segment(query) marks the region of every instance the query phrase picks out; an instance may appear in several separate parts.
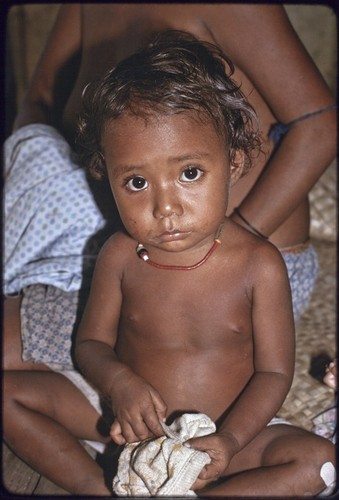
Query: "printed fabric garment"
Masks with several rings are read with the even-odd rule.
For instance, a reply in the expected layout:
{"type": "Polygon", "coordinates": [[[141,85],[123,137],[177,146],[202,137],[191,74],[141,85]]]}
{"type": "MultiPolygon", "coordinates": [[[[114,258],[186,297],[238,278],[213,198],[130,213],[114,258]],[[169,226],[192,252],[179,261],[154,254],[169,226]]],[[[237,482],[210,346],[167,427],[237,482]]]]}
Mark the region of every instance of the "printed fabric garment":
{"type": "Polygon", "coordinates": [[[41,124],[32,124],[19,129],[6,140],[4,148],[5,164],[5,186],[4,207],[5,211],[4,252],[4,294],[9,295],[19,293],[24,287],[34,284],[50,284],[66,291],[75,291],[81,288],[84,265],[93,265],[95,255],[85,254],[89,238],[104,226],[105,221],[95,202],[87,181],[85,172],[72,158],[71,148],[64,138],[52,127],[41,124]]]}
{"type": "Polygon", "coordinates": [[[165,435],[157,438],[151,438],[138,443],[127,444],[119,457],[118,471],[113,481],[113,489],[117,496],[142,496],[146,497],[155,496],[196,496],[191,488],[204,466],[212,461],[207,453],[187,447],[184,443],[189,439],[214,433],[216,429],[214,422],[205,414],[184,414],[176,419],[170,426],[162,424],[165,435]]]}
{"type": "Polygon", "coordinates": [[[313,426],[311,431],[316,434],[331,440],[335,445],[336,441],[337,415],[337,407],[333,406],[325,410],[312,419],[313,426]]]}
{"type": "Polygon", "coordinates": [[[308,242],[291,247],[287,249],[282,247],[280,250],[284,259],[287,270],[291,288],[294,319],[296,323],[298,322],[309,305],[314,288],[319,269],[318,258],[316,251],[309,241],[308,242]]]}

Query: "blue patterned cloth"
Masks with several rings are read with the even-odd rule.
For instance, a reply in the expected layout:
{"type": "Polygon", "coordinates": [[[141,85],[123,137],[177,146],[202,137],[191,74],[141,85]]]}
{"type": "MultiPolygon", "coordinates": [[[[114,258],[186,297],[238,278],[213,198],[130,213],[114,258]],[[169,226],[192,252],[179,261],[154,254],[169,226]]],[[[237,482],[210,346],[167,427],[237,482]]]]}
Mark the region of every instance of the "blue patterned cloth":
{"type": "Polygon", "coordinates": [[[34,284],[50,284],[66,291],[80,290],[82,281],[83,267],[88,259],[93,261],[95,257],[86,253],[86,246],[90,237],[104,226],[104,220],[95,202],[87,182],[85,172],[72,158],[72,152],[67,142],[53,127],[40,124],[33,124],[21,128],[9,137],[5,144],[5,198],[4,271],[4,293],[8,295],[18,293],[25,287],[34,284]]]}
{"type": "Polygon", "coordinates": [[[79,292],[66,292],[50,285],[37,284],[26,288],[22,291],[21,316],[22,356],[23,361],[33,361],[38,364],[43,363],[54,371],[75,370],[72,358],[72,343],[75,330],[76,318],[82,313],[78,311],[79,303],[79,292]]]}
{"type": "Polygon", "coordinates": [[[317,254],[313,246],[309,243],[307,244],[298,245],[288,250],[281,249],[282,253],[287,269],[291,288],[293,308],[294,318],[297,323],[302,315],[308,307],[314,287],[318,272],[319,267],[317,254]]]}

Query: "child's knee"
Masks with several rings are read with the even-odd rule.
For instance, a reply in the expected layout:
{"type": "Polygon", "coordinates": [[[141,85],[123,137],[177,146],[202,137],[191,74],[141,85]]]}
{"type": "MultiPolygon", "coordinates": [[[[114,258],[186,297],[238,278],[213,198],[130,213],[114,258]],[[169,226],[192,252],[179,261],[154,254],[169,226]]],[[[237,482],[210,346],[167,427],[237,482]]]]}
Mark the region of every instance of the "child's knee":
{"type": "Polygon", "coordinates": [[[313,441],[313,443],[310,447],[310,451],[309,458],[320,467],[327,462],[332,462],[334,465],[336,458],[336,452],[335,447],[331,441],[322,437],[315,435],[311,434],[310,440],[311,438],[313,441]]]}
{"type": "Polygon", "coordinates": [[[3,397],[2,402],[3,416],[4,438],[11,433],[11,429],[15,429],[17,412],[18,408],[18,395],[20,388],[20,386],[14,372],[7,371],[3,373],[3,397]]]}
{"type": "Polygon", "coordinates": [[[335,481],[335,447],[330,441],[326,439],[306,431],[292,427],[289,431],[276,437],[265,450],[264,460],[263,465],[286,465],[286,469],[292,485],[293,494],[300,495],[315,495],[319,493],[335,481]]]}
{"type": "Polygon", "coordinates": [[[21,370],[18,371],[14,370],[8,370],[3,373],[3,402],[4,412],[11,413],[15,410],[16,412],[20,411],[20,408],[29,408],[33,410],[39,396],[39,390],[38,385],[35,384],[35,378],[32,379],[30,371],[26,372],[21,370]]]}
{"type": "Polygon", "coordinates": [[[315,460],[319,468],[319,472],[320,476],[328,487],[327,483],[335,471],[336,452],[335,447],[332,442],[324,438],[319,438],[319,443],[317,446],[317,450],[315,454],[315,460]]]}
{"type": "Polygon", "coordinates": [[[4,410],[8,404],[10,404],[14,402],[16,398],[16,395],[20,387],[16,376],[16,372],[9,371],[5,371],[3,374],[3,398],[4,410]]]}
{"type": "Polygon", "coordinates": [[[328,487],[334,484],[336,478],[335,467],[335,447],[329,440],[315,435],[310,435],[309,439],[310,441],[310,445],[309,450],[306,449],[301,459],[303,463],[302,469],[306,468],[305,473],[309,479],[310,489],[319,493],[328,487]]]}

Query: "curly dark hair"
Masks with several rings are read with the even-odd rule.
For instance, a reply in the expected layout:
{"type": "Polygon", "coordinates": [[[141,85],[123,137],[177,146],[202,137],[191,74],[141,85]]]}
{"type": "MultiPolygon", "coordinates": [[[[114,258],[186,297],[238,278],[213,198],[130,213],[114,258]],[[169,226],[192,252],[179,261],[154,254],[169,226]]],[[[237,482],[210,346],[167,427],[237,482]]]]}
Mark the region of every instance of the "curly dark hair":
{"type": "Polygon", "coordinates": [[[106,123],[116,119],[127,113],[145,117],[157,114],[171,114],[194,110],[201,119],[209,118],[214,125],[218,133],[224,136],[232,161],[237,150],[243,151],[245,156],[244,174],[251,166],[254,152],[259,152],[261,144],[255,111],[247,101],[240,89],[231,77],[234,72],[234,66],[225,54],[215,45],[197,40],[193,35],[181,31],[169,30],[157,34],[156,38],[146,47],[122,61],[102,78],[87,85],[83,93],[83,112],[80,118],[77,141],[85,164],[94,177],[101,178],[106,172],[105,163],[101,148],[101,140],[103,129],[106,123]]]}

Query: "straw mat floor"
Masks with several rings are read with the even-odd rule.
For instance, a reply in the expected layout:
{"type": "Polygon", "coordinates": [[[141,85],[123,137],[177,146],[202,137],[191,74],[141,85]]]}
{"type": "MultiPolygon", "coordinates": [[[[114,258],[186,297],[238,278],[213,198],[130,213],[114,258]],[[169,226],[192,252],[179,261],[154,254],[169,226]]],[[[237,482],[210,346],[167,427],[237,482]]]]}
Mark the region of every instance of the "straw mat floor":
{"type": "Polygon", "coordinates": [[[334,395],[333,391],[310,376],[308,372],[312,355],[325,351],[335,358],[336,350],[336,245],[332,242],[318,241],[314,240],[313,243],[318,252],[320,268],[318,277],[310,305],[296,328],[296,363],[294,380],[290,391],[278,416],[284,417],[294,424],[310,430],[312,426],[311,419],[334,403],[334,395]]]}

